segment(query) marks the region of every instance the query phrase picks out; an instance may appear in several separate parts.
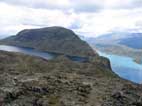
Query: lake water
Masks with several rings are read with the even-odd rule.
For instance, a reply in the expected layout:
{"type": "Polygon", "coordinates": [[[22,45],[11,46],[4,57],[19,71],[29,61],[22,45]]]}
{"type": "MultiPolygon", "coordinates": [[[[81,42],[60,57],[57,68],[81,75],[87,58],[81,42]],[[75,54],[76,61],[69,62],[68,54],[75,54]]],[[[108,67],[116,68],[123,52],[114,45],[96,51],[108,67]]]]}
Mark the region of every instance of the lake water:
{"type": "Polygon", "coordinates": [[[132,58],[128,57],[115,55],[111,54],[107,54],[105,53],[99,52],[100,55],[106,57],[110,59],[111,63],[112,70],[121,77],[128,80],[138,83],[142,83],[142,64],[138,64],[135,62],[134,62],[132,58]]]}
{"type": "Polygon", "coordinates": [[[18,52],[26,54],[40,57],[48,60],[52,59],[57,55],[47,52],[40,52],[35,50],[31,48],[18,47],[14,46],[0,45],[0,50],[5,51],[14,52],[18,52]]]}
{"type": "MultiPolygon", "coordinates": [[[[38,51],[34,49],[30,48],[20,47],[12,46],[4,45],[0,45],[0,50],[5,51],[14,52],[18,52],[30,55],[36,56],[49,60],[55,58],[60,55],[62,55],[58,53],[44,52],[46,51],[42,52],[44,51],[38,51]]],[[[66,57],[74,61],[85,62],[89,61],[88,60],[88,58],[83,57],[73,56],[65,55],[66,57]]]]}
{"type": "MultiPolygon", "coordinates": [[[[133,61],[133,59],[128,57],[115,55],[102,53],[103,52],[99,52],[100,55],[105,57],[109,58],[111,62],[111,66],[114,72],[120,76],[121,77],[128,80],[138,83],[142,83],[142,65],[138,64],[137,63],[133,61]]],[[[54,58],[62,54],[58,54],[47,52],[43,52],[37,51],[31,48],[18,47],[14,46],[0,45],[0,50],[14,52],[18,52],[30,55],[38,56],[39,57],[49,60],[54,58]]],[[[72,56],[66,55],[66,57],[74,61],[84,62],[88,61],[88,58],[79,57],[75,56],[72,56]]]]}

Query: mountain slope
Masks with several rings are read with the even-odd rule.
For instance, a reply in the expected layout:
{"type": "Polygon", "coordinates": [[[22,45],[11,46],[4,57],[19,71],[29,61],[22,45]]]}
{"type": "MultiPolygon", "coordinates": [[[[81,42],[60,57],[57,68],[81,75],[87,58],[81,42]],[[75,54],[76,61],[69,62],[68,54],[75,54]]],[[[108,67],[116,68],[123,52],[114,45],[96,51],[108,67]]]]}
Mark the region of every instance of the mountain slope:
{"type": "Polygon", "coordinates": [[[63,53],[64,54],[80,56],[92,56],[96,55],[92,49],[87,43],[83,41],[72,31],[68,29],[61,27],[49,27],[45,28],[37,29],[32,29],[24,30],[20,32],[15,36],[7,38],[1,41],[1,44],[5,44],[18,46],[34,48],[34,49],[46,51],[51,52],[63,53]]]}
{"type": "Polygon", "coordinates": [[[134,84],[128,81],[121,79],[111,71],[110,65],[109,61],[105,58],[101,57],[97,57],[93,58],[88,62],[84,63],[74,62],[63,56],[60,56],[52,60],[47,61],[43,59],[25,55],[17,53],[12,53],[0,51],[0,60],[4,60],[0,62],[0,105],[3,106],[141,106],[142,104],[142,91],[141,93],[142,88],[140,85],[134,84]]]}

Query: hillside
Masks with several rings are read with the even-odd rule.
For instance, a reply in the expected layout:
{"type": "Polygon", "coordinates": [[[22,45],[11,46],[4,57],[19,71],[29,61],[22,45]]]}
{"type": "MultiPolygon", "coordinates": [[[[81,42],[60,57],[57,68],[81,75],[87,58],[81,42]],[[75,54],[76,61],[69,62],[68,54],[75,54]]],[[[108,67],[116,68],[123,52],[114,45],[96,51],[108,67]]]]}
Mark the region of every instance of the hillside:
{"type": "Polygon", "coordinates": [[[0,61],[0,101],[0,106],[59,106],[142,106],[142,91],[141,93],[142,87],[139,85],[137,85],[125,80],[121,79],[111,71],[110,64],[107,59],[102,57],[98,57],[92,58],[89,62],[85,63],[74,62],[63,56],[60,56],[53,60],[47,60],[49,61],[43,59],[25,55],[17,53],[13,53],[5,52],[0,51],[0,59],[4,61],[0,61]]]}
{"type": "Polygon", "coordinates": [[[52,52],[61,53],[69,55],[82,56],[93,56],[97,54],[92,50],[92,49],[86,42],[81,40],[74,32],[68,29],[61,27],[49,27],[45,28],[35,29],[30,29],[24,30],[20,32],[15,36],[9,37],[5,39],[0,41],[0,44],[14,45],[17,46],[28,47],[33,48],[37,50],[52,52]]]}

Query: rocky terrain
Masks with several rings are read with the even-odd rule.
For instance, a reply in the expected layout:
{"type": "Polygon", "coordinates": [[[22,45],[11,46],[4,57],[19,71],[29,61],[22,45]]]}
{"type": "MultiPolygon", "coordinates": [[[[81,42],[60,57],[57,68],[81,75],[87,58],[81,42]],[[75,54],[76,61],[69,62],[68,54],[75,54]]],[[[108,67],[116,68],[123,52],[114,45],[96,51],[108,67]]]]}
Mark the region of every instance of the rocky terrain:
{"type": "Polygon", "coordinates": [[[51,27],[47,28],[30,30],[26,30],[22,31],[15,36],[5,39],[0,42],[3,44],[7,44],[19,46],[30,47],[34,48],[37,50],[41,50],[62,53],[52,60],[48,60],[41,58],[27,55],[19,53],[13,53],[1,51],[0,52],[0,106],[142,106],[142,86],[122,79],[117,76],[111,69],[110,63],[108,59],[100,56],[94,51],[92,49],[87,43],[83,41],[76,35],[71,31],[64,28],[58,27],[51,27]],[[67,57],[66,55],[84,56],[88,58],[88,61],[80,62],[74,61],[67,57]]]}
{"type": "Polygon", "coordinates": [[[32,29],[27,29],[20,32],[15,36],[9,37],[5,39],[0,41],[0,44],[14,45],[17,46],[28,47],[33,48],[37,50],[52,52],[61,53],[69,55],[82,56],[92,56],[96,55],[89,45],[84,41],[80,40],[80,38],[72,31],[68,29],[61,27],[46,27],[48,28],[32,29]]]}
{"type": "Polygon", "coordinates": [[[140,85],[134,84],[128,81],[121,79],[111,71],[109,60],[103,57],[99,57],[92,58],[87,62],[83,63],[71,61],[63,55],[60,56],[55,59],[51,60],[45,60],[41,58],[29,56],[22,54],[16,53],[12,53],[0,51],[0,60],[4,60],[0,62],[0,106],[141,106],[142,104],[142,91],[141,93],[142,88],[140,85]]]}

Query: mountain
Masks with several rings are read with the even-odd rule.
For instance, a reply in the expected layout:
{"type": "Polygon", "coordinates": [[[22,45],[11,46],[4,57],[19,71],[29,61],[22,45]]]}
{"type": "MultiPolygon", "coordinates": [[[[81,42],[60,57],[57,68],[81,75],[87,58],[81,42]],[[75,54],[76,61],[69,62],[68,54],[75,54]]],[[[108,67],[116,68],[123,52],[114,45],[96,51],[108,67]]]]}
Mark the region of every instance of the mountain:
{"type": "Polygon", "coordinates": [[[138,49],[142,49],[142,41],[141,43],[142,39],[142,33],[138,33],[122,32],[114,32],[116,33],[111,33],[105,34],[101,36],[95,38],[89,37],[91,38],[86,38],[85,40],[92,44],[94,43],[95,44],[121,44],[129,47],[130,48],[138,49]]]}
{"type": "Polygon", "coordinates": [[[36,29],[24,30],[18,33],[16,36],[7,38],[1,41],[2,44],[9,44],[18,46],[31,47],[37,50],[42,50],[54,52],[63,53],[54,58],[50,60],[47,60],[43,58],[31,56],[20,53],[12,53],[8,52],[0,51],[0,68],[0,106],[142,106],[142,91],[141,93],[142,88],[141,85],[135,84],[126,80],[122,79],[115,74],[111,69],[110,61],[106,58],[98,55],[85,41],[80,40],[80,38],[70,30],[64,28],[58,27],[47,27],[49,28],[36,29]],[[64,54],[76,55],[83,56],[92,56],[85,62],[80,62],[74,61],[69,58],[64,54]]]}
{"type": "Polygon", "coordinates": [[[52,60],[45,60],[41,58],[26,55],[18,53],[12,53],[0,51],[0,66],[0,105],[3,106],[142,106],[142,91],[141,93],[142,88],[141,86],[122,79],[112,72],[111,69],[109,60],[103,57],[97,56],[98,57],[93,57],[87,62],[83,63],[71,61],[71,60],[62,55],[52,60]]]}
{"type": "Polygon", "coordinates": [[[85,39],[92,47],[96,49],[96,48],[100,50],[101,51],[105,52],[110,53],[121,55],[132,57],[137,63],[141,63],[142,51],[142,33],[138,33],[122,32],[116,32],[118,33],[114,32],[116,33],[111,33],[107,34],[94,38],[87,38],[85,39]]]}
{"type": "Polygon", "coordinates": [[[113,33],[109,33],[96,37],[86,37],[85,40],[90,43],[92,44],[96,44],[100,43],[103,44],[107,44],[118,43],[119,41],[120,40],[129,37],[127,36],[128,34],[129,33],[125,34],[121,32],[117,33],[115,32],[111,32],[113,33]]]}
{"type": "Polygon", "coordinates": [[[134,33],[130,36],[132,37],[121,39],[119,42],[119,44],[125,45],[131,48],[138,49],[142,49],[142,33],[134,33]]]}
{"type": "Polygon", "coordinates": [[[15,36],[9,37],[3,40],[1,40],[0,44],[5,44],[18,46],[34,48],[34,49],[39,50],[51,52],[60,53],[69,55],[82,56],[93,56],[97,54],[92,50],[92,49],[86,42],[82,40],[72,31],[68,29],[61,27],[46,27],[48,28],[32,29],[27,29],[20,32],[15,36]]]}

